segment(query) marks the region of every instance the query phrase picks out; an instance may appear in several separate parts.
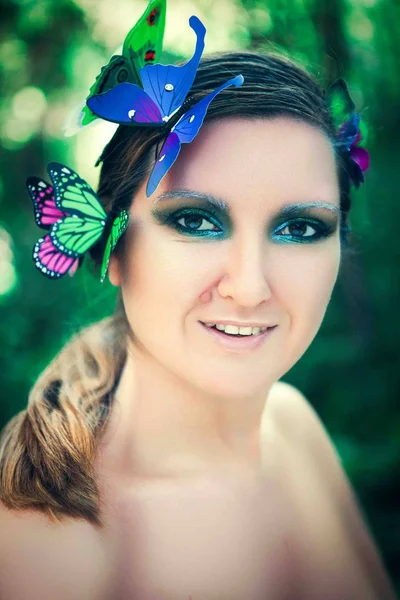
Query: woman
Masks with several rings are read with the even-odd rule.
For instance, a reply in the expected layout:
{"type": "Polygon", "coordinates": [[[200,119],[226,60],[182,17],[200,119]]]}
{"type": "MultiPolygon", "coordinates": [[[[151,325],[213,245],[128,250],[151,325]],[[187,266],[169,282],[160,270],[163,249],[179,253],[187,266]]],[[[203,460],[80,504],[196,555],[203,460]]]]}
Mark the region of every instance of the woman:
{"type": "MultiPolygon", "coordinates": [[[[279,380],[296,364],[317,334],[329,302],[347,246],[350,181],[350,157],[335,146],[336,133],[323,91],[300,66],[282,56],[235,52],[202,58],[188,99],[200,98],[239,72],[245,77],[241,88],[228,87],[212,101],[197,139],[181,148],[180,155],[149,197],[145,194],[161,133],[157,129],[120,127],[103,154],[98,195],[107,213],[129,210],[130,224],[109,261],[109,279],[121,291],[115,315],[83,330],[66,345],[34,385],[27,409],[14,417],[3,432],[1,449],[0,598],[15,599],[88,599],[181,600],[305,599],[388,600],[395,597],[378,553],[328,435],[307,400],[297,389],[279,380]]],[[[89,251],[96,265],[101,266],[105,242],[89,251]]]]}

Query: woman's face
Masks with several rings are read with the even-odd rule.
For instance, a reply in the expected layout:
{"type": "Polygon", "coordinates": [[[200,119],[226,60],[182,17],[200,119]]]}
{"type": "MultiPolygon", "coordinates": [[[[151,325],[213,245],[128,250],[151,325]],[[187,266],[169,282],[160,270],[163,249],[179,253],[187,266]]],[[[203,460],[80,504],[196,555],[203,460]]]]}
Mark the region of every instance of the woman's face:
{"type": "Polygon", "coordinates": [[[339,190],[333,151],[329,141],[323,133],[307,124],[286,118],[269,120],[228,119],[204,124],[193,143],[183,145],[179,157],[151,197],[146,198],[146,181],[134,198],[130,211],[131,221],[126,233],[124,257],[120,259],[113,255],[110,264],[110,281],[121,286],[126,313],[143,358],[157,364],[165,374],[204,392],[226,397],[249,396],[260,393],[285,374],[301,357],[317,333],[328,305],[340,266],[339,210],[339,190]],[[231,351],[220,346],[200,322],[214,322],[224,320],[278,325],[258,349],[231,351]],[[332,208],[303,208],[309,202],[325,202],[332,208]],[[207,197],[225,203],[230,212],[207,202],[207,197]],[[291,203],[302,205],[286,217],[282,212],[291,203]]]}

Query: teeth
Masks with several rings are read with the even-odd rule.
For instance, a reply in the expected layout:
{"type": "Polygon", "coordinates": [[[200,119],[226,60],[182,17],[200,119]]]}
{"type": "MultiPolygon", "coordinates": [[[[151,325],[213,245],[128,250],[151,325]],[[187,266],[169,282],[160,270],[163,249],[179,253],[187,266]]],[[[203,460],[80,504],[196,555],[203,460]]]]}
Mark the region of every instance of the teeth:
{"type": "Polygon", "coordinates": [[[223,331],[228,334],[241,335],[249,336],[250,335],[256,335],[265,331],[268,327],[238,327],[230,325],[224,325],[209,323],[204,323],[208,327],[213,327],[215,326],[218,330],[223,331]]]}

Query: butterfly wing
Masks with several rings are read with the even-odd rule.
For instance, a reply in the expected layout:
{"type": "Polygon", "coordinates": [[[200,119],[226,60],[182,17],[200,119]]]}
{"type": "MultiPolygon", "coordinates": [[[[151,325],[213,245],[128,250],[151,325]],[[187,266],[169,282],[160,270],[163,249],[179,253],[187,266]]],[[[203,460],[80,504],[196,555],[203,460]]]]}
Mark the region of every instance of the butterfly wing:
{"type": "Polygon", "coordinates": [[[54,245],[51,240],[50,235],[46,235],[45,237],[40,239],[35,245],[33,251],[33,260],[36,267],[44,275],[51,279],[58,279],[67,273],[72,276],[76,271],[80,265],[80,261],[78,257],[73,255],[69,256],[59,251],[54,245]]]}
{"type": "Polygon", "coordinates": [[[352,149],[351,154],[351,159],[357,163],[360,168],[363,172],[367,170],[369,168],[370,164],[370,160],[368,151],[364,148],[358,147],[356,147],[352,149]]]}
{"type": "Polygon", "coordinates": [[[341,78],[333,83],[327,90],[327,96],[328,104],[333,120],[336,129],[338,130],[342,125],[350,116],[355,110],[355,105],[351,97],[346,82],[341,78]]]}
{"type": "Polygon", "coordinates": [[[192,16],[189,20],[190,27],[195,31],[197,38],[195,51],[192,57],[188,62],[181,66],[167,65],[162,65],[158,64],[145,66],[140,71],[140,75],[143,88],[148,95],[159,108],[165,121],[171,117],[182,105],[193,83],[204,47],[204,41],[206,30],[203,24],[196,16],[192,16]]]}
{"type": "Polygon", "coordinates": [[[134,125],[159,126],[164,124],[161,113],[157,106],[144,90],[135,84],[127,83],[121,83],[103,94],[95,95],[88,99],[87,104],[93,113],[105,120],[126,125],[134,125]]]}
{"type": "MultiPolygon", "coordinates": [[[[140,69],[159,60],[161,54],[165,27],[166,9],[166,0],[151,0],[142,16],[128,33],[123,44],[122,55],[113,55],[107,65],[103,67],[95,82],[91,87],[87,100],[93,96],[104,93],[123,82],[128,82],[141,85],[140,69]]],[[[85,105],[82,110],[81,123],[82,127],[94,120],[99,116],[91,111],[89,105],[85,105]]]]}
{"type": "Polygon", "coordinates": [[[82,255],[98,242],[104,230],[104,225],[101,221],[87,217],[80,217],[76,215],[72,215],[61,220],[54,224],[50,232],[51,241],[57,249],[69,256],[75,256],[82,255]]]}
{"type": "Polygon", "coordinates": [[[339,129],[335,145],[343,147],[349,150],[351,146],[356,139],[359,134],[359,129],[360,117],[359,113],[354,112],[341,126],[339,129]]]}
{"type": "Polygon", "coordinates": [[[105,226],[107,216],[95,193],[89,185],[75,172],[61,163],[51,162],[48,166],[48,171],[55,188],[55,202],[58,207],[71,215],[56,222],[51,229],[50,236],[53,243],[60,251],[70,256],[83,254],[98,241],[101,236],[105,226]]]}
{"type": "Polygon", "coordinates": [[[161,150],[157,161],[148,180],[146,191],[147,196],[153,194],[161,180],[175,161],[180,151],[181,143],[190,143],[197,134],[204,120],[209,105],[216,95],[226,88],[232,85],[237,87],[242,85],[244,79],[242,75],[238,75],[224,83],[215,90],[207,95],[194,105],[183,115],[172,129],[164,143],[161,150]]]}
{"type": "Polygon", "coordinates": [[[161,180],[175,161],[179,153],[181,145],[178,135],[172,132],[167,137],[162,147],[158,158],[147,183],[146,192],[147,197],[151,196],[158,186],[161,180]]]}
{"type": "Polygon", "coordinates": [[[127,35],[123,45],[123,56],[127,58],[135,74],[134,79],[124,79],[117,82],[128,81],[141,85],[140,69],[147,65],[155,63],[160,59],[162,48],[165,28],[166,12],[166,0],[152,0],[143,15],[127,35]]]}
{"type": "MultiPolygon", "coordinates": [[[[121,55],[113,55],[105,67],[103,66],[100,73],[91,87],[88,95],[86,101],[90,98],[95,95],[104,93],[120,83],[127,81],[135,81],[136,79],[135,72],[127,59],[121,55]]],[[[97,115],[92,112],[86,102],[85,106],[82,108],[81,117],[81,128],[89,124],[97,118],[97,115]]]]}
{"type": "Polygon", "coordinates": [[[55,189],[55,201],[56,205],[59,209],[72,215],[89,217],[101,221],[105,221],[107,215],[93,190],[86,181],[81,178],[78,174],[68,167],[60,163],[54,162],[50,162],[47,168],[55,189]]]}
{"type": "Polygon", "coordinates": [[[122,235],[126,230],[129,224],[129,213],[124,209],[117,217],[113,222],[111,231],[106,243],[101,269],[101,278],[100,280],[102,284],[106,276],[111,255],[116,246],[118,241],[122,235]]]}
{"type": "Polygon", "coordinates": [[[358,162],[352,159],[348,161],[347,170],[349,176],[352,181],[357,189],[361,186],[359,185],[364,182],[364,176],[363,171],[358,162]]]}
{"type": "Polygon", "coordinates": [[[237,76],[227,81],[199,101],[186,112],[171,130],[177,134],[181,143],[190,143],[197,134],[203,122],[209,106],[215,96],[228,87],[232,86],[239,87],[243,84],[244,80],[243,75],[237,75],[237,76]]]}
{"type": "Polygon", "coordinates": [[[43,229],[48,230],[57,221],[65,215],[55,204],[54,189],[50,184],[39,178],[33,176],[26,179],[26,184],[28,191],[33,203],[34,212],[36,224],[43,229]]]}

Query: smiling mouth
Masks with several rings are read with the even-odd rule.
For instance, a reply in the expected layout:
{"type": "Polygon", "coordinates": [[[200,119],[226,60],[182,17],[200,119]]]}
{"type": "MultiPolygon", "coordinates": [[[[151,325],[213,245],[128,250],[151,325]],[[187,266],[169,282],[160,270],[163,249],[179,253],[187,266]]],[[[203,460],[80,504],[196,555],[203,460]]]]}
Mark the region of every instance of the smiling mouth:
{"type": "Polygon", "coordinates": [[[224,330],[220,329],[217,328],[217,325],[209,326],[211,325],[206,325],[206,323],[199,321],[203,326],[210,330],[216,331],[229,337],[244,338],[257,337],[261,336],[268,331],[275,328],[277,326],[276,325],[269,327],[265,327],[265,325],[262,329],[264,330],[257,332],[259,333],[243,334],[237,333],[237,334],[225,332],[224,330]]]}
{"type": "Polygon", "coordinates": [[[244,335],[238,334],[230,334],[218,329],[215,327],[207,327],[203,322],[199,321],[203,328],[207,331],[208,335],[212,338],[224,348],[229,351],[237,352],[238,351],[255,349],[261,347],[264,343],[266,339],[268,339],[274,329],[276,329],[277,325],[268,328],[264,331],[257,334],[244,335]]]}
{"type": "MultiPolygon", "coordinates": [[[[210,327],[205,326],[209,329],[215,330],[216,331],[227,336],[232,337],[242,338],[255,337],[262,335],[266,331],[262,331],[255,334],[246,334],[244,335],[239,333],[235,334],[231,333],[227,333],[226,331],[218,329],[215,324],[214,326],[210,327]]],[[[267,327],[266,332],[268,329],[272,329],[267,327]]]]}

